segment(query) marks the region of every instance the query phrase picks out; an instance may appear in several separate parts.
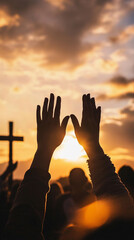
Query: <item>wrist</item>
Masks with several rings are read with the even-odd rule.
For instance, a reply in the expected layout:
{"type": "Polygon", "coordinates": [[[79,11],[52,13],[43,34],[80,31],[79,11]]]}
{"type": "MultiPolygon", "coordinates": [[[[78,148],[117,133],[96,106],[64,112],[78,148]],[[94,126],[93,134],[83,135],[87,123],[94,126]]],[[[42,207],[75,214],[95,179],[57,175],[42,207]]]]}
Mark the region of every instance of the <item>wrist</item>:
{"type": "Polygon", "coordinates": [[[31,168],[38,168],[42,169],[46,171],[50,170],[49,169],[50,164],[53,152],[49,151],[48,152],[48,148],[45,152],[44,148],[42,152],[42,150],[38,148],[35,154],[33,161],[31,165],[31,168]]]}
{"type": "Polygon", "coordinates": [[[36,153],[38,155],[43,157],[44,158],[48,157],[52,157],[54,151],[52,149],[48,148],[46,148],[38,147],[36,153]]]}
{"type": "Polygon", "coordinates": [[[99,143],[95,144],[90,144],[90,148],[89,146],[86,150],[86,152],[89,158],[95,158],[96,157],[104,154],[104,152],[102,148],[99,143]]]}

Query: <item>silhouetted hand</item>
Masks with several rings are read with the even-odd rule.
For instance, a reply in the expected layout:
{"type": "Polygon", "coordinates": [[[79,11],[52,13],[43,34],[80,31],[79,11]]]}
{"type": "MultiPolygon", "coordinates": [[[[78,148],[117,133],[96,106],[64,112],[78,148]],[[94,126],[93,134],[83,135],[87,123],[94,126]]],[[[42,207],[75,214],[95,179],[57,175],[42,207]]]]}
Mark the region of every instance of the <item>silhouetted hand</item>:
{"type": "Polygon", "coordinates": [[[65,135],[67,123],[68,123],[69,116],[66,116],[63,120],[61,124],[60,123],[60,117],[61,101],[61,97],[58,96],[56,101],[56,105],[54,109],[54,94],[51,94],[50,97],[50,102],[47,97],[44,99],[44,103],[42,111],[42,116],[41,118],[40,107],[38,104],[37,109],[36,115],[37,117],[37,139],[38,147],[37,152],[45,159],[47,159],[43,162],[46,163],[45,166],[49,166],[50,160],[52,155],[54,151],[61,143],[65,135]]]}
{"type": "Polygon", "coordinates": [[[9,165],[8,166],[4,172],[1,176],[1,178],[3,181],[10,176],[13,171],[17,168],[18,163],[16,160],[16,162],[9,165]]]}
{"type": "Polygon", "coordinates": [[[83,95],[83,99],[82,97],[83,103],[83,109],[82,116],[81,127],[76,116],[72,114],[71,117],[73,125],[74,125],[75,133],[79,143],[83,146],[89,157],[91,157],[98,153],[99,151],[103,152],[100,146],[99,141],[99,131],[100,123],[101,111],[101,107],[96,108],[95,101],[95,99],[94,98],[90,98],[90,94],[86,94],[88,95],[83,95]]]}
{"type": "Polygon", "coordinates": [[[10,174],[11,173],[17,168],[18,162],[16,161],[15,163],[9,164],[8,168],[7,166],[7,170],[10,174]]]}

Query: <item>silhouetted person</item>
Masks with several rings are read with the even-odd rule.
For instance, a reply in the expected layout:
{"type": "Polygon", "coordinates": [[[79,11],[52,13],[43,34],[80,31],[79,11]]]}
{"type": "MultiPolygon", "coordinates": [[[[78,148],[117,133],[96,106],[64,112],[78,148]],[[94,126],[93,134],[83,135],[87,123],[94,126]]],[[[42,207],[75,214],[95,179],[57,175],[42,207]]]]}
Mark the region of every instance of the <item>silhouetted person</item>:
{"type": "Polygon", "coordinates": [[[48,98],[45,98],[41,116],[40,110],[40,106],[38,104],[36,113],[37,121],[37,140],[38,146],[32,163],[30,169],[26,172],[23,180],[18,190],[14,204],[8,220],[6,231],[6,239],[39,239],[43,239],[42,228],[44,219],[44,215],[46,199],[46,195],[49,189],[48,183],[51,177],[49,173],[49,169],[51,158],[55,149],[60,145],[65,135],[67,123],[70,116],[66,116],[63,120],[61,124],[60,121],[61,98],[57,97],[55,109],[54,106],[54,96],[52,93],[48,102],[48,98]]]}
{"type": "MultiPolygon", "coordinates": [[[[43,239],[42,228],[44,217],[46,195],[49,189],[48,184],[50,178],[49,169],[51,159],[54,151],[61,143],[64,137],[67,124],[69,117],[66,116],[60,125],[60,109],[61,101],[60,97],[57,98],[56,105],[54,109],[54,95],[51,94],[49,103],[46,97],[43,105],[42,118],[40,114],[40,106],[37,107],[37,139],[38,147],[30,169],[26,173],[22,182],[18,190],[14,204],[8,220],[6,231],[6,239],[26,239],[43,239]]],[[[108,199],[106,198],[114,199],[121,208],[123,213],[131,209],[131,213],[133,213],[133,204],[130,196],[127,190],[116,173],[115,169],[108,156],[104,154],[99,142],[99,133],[100,115],[101,111],[100,107],[96,108],[94,99],[88,94],[83,96],[83,106],[82,121],[80,125],[76,117],[72,114],[71,117],[77,138],[79,142],[84,148],[89,158],[88,163],[89,168],[94,191],[98,199],[108,199]]],[[[115,232],[115,239],[118,239],[115,232]]]]}
{"type": "Polygon", "coordinates": [[[8,192],[5,188],[5,190],[2,190],[0,193],[0,239],[2,239],[4,229],[7,222],[8,217],[10,208],[9,206],[8,197],[8,192]]]}
{"type": "Polygon", "coordinates": [[[85,172],[80,168],[75,168],[71,170],[69,176],[69,180],[71,188],[71,195],[77,206],[78,207],[82,207],[88,204],[89,204],[95,200],[95,195],[94,197],[92,186],[85,174],[85,172]]]}
{"type": "Polygon", "coordinates": [[[95,197],[93,193],[92,186],[85,174],[85,172],[80,168],[75,168],[70,171],[69,178],[70,188],[70,192],[63,194],[62,196],[58,198],[56,205],[55,215],[56,223],[56,227],[57,231],[61,232],[68,224],[72,224],[73,222],[74,217],[78,209],[87,205],[88,204],[89,204],[95,200],[95,197]]]}
{"type": "Polygon", "coordinates": [[[121,179],[121,180],[129,191],[131,195],[133,198],[134,200],[134,170],[129,166],[125,165],[123,166],[119,169],[118,173],[121,179]]]}

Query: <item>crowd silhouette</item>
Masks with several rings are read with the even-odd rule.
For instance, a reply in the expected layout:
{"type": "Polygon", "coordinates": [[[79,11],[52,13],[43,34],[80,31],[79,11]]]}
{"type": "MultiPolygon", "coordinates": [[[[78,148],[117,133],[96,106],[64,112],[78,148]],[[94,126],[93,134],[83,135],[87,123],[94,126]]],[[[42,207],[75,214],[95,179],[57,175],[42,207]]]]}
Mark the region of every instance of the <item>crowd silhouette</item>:
{"type": "Polygon", "coordinates": [[[15,183],[12,187],[10,195],[6,187],[6,180],[9,176],[17,167],[17,163],[13,164],[0,176],[0,235],[1,239],[28,240],[36,239],[57,240],[87,240],[126,239],[134,239],[134,209],[133,205],[134,195],[134,171],[128,166],[123,166],[117,174],[114,166],[109,157],[105,153],[100,144],[99,137],[101,113],[101,107],[96,107],[95,99],[90,97],[90,94],[84,94],[82,98],[83,106],[81,124],[75,115],[65,116],[61,123],[60,122],[61,97],[57,97],[55,106],[54,107],[55,97],[52,93],[49,99],[45,97],[42,112],[38,104],[36,113],[37,125],[37,149],[30,168],[25,174],[24,178],[21,183],[15,183]],[[61,143],[65,135],[69,117],[71,118],[76,136],[78,141],[84,148],[88,157],[87,163],[91,180],[91,183],[81,168],[75,168],[71,170],[68,177],[69,181],[69,186],[65,189],[58,181],[53,183],[49,186],[49,181],[51,177],[49,170],[52,156],[54,151],[61,143]]]}

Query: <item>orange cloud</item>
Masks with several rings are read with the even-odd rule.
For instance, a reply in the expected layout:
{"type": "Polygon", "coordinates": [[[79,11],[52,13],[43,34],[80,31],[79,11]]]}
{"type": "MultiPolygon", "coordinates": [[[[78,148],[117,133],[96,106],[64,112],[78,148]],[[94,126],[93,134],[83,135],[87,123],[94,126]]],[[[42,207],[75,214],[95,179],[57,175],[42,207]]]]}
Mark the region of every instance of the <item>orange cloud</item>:
{"type": "MultiPolygon", "coordinates": [[[[83,42],[84,34],[90,30],[102,28],[103,23],[102,20],[103,16],[110,10],[106,9],[110,1],[106,0],[91,1],[75,0],[70,1],[62,0],[58,1],[46,0],[25,0],[21,1],[15,0],[12,1],[8,0],[1,0],[0,5],[1,9],[7,9],[8,15],[13,22],[15,21],[16,25],[11,24],[10,28],[6,25],[0,28],[0,57],[10,61],[19,57],[31,54],[39,54],[41,61],[40,65],[48,68],[60,66],[74,69],[82,65],[86,62],[86,55],[91,52],[100,44],[97,42],[83,42]],[[19,19],[19,27],[18,25],[18,17],[19,19]]],[[[104,60],[100,63],[102,69],[107,72],[110,72],[118,68],[117,64],[112,60],[104,60]]]]}
{"type": "Polygon", "coordinates": [[[0,28],[8,26],[12,27],[10,26],[19,26],[19,19],[20,19],[18,14],[16,14],[12,16],[11,16],[6,12],[4,10],[0,10],[0,28]]]}
{"type": "Polygon", "coordinates": [[[111,91],[110,90],[110,94],[107,94],[103,93],[97,96],[99,97],[96,97],[100,100],[117,99],[133,99],[134,97],[134,79],[127,79],[126,77],[119,75],[114,77],[108,81],[104,83],[103,84],[103,85],[108,86],[111,91]]]}
{"type": "Polygon", "coordinates": [[[131,26],[128,26],[117,35],[115,36],[110,37],[110,41],[113,43],[125,42],[129,40],[130,38],[134,36],[134,25],[129,25],[131,26]]]}
{"type": "Polygon", "coordinates": [[[103,100],[116,99],[120,100],[125,99],[134,99],[134,92],[127,92],[127,93],[115,95],[110,95],[110,96],[106,94],[101,94],[96,98],[99,100],[103,100]]]}
{"type": "MultiPolygon", "coordinates": [[[[122,150],[122,155],[125,154],[132,156],[131,154],[134,154],[133,144],[134,132],[134,123],[133,125],[134,117],[134,109],[130,106],[128,106],[120,110],[120,116],[118,119],[119,122],[120,120],[120,125],[115,122],[114,120],[114,118],[112,122],[103,123],[101,129],[103,134],[102,135],[102,142],[104,145],[106,149],[106,151],[112,151],[115,149],[127,149],[127,152],[124,153],[122,150]]],[[[114,153],[113,151],[112,154],[114,153]]]]}

